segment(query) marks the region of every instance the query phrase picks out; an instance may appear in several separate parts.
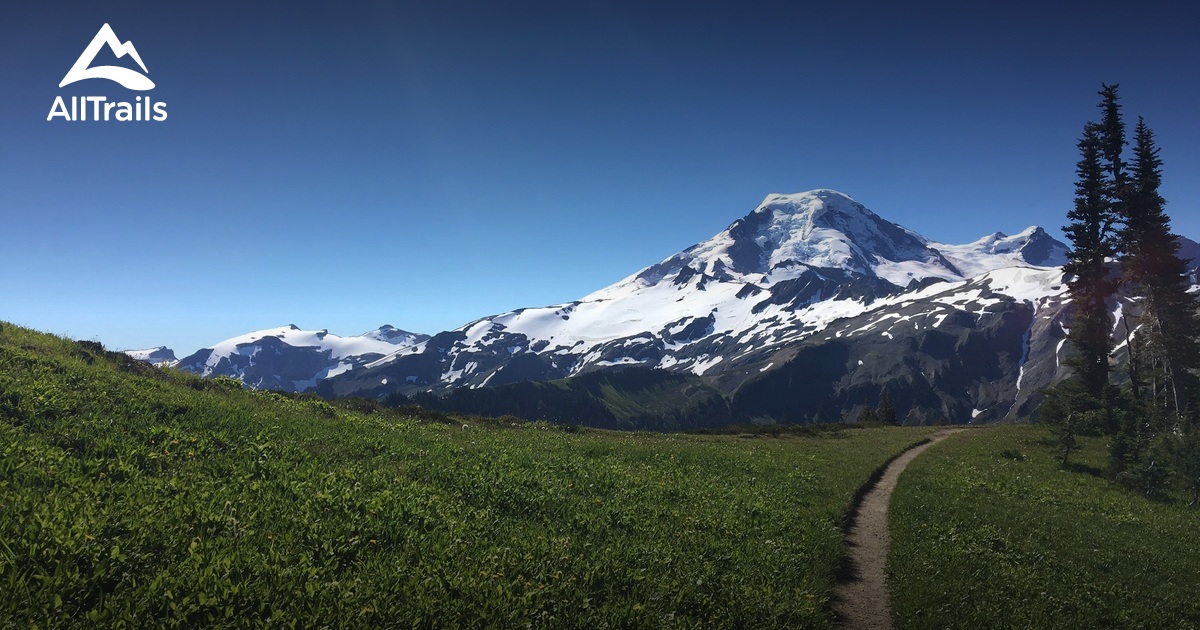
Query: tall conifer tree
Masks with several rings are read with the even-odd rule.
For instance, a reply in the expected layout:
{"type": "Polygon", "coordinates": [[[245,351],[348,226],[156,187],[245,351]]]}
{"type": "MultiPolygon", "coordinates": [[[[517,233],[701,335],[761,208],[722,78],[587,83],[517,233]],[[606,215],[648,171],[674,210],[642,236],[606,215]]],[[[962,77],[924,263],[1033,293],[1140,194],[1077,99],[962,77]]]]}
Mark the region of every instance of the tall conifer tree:
{"type": "Polygon", "coordinates": [[[1116,85],[1102,85],[1101,122],[1087,124],[1079,144],[1074,208],[1068,213],[1069,225],[1063,228],[1073,246],[1064,269],[1075,313],[1069,336],[1078,354],[1071,360],[1076,378],[1049,391],[1043,406],[1043,416],[1059,425],[1067,460],[1076,418],[1100,418],[1115,433],[1110,458],[1115,477],[1150,494],[1160,492],[1167,469],[1184,478],[1195,506],[1200,500],[1200,421],[1196,418],[1200,388],[1195,373],[1200,367],[1200,298],[1188,293],[1187,261],[1180,259],[1178,239],[1170,233],[1170,222],[1161,193],[1162,163],[1152,130],[1138,118],[1131,161],[1126,163],[1122,155],[1126,142],[1116,85]],[[1129,344],[1129,367],[1134,406],[1130,409],[1120,402],[1125,398],[1109,385],[1108,360],[1112,350],[1110,313],[1106,303],[1120,286],[1134,299],[1125,311],[1127,340],[1135,318],[1137,330],[1129,344]],[[1106,258],[1120,256],[1121,277],[1111,278],[1106,258]]]}
{"type": "Polygon", "coordinates": [[[1108,361],[1111,350],[1109,311],[1105,302],[1115,291],[1115,283],[1109,279],[1105,259],[1115,253],[1112,230],[1115,217],[1112,210],[1111,195],[1112,187],[1103,164],[1108,139],[1102,125],[1088,123],[1078,144],[1081,156],[1076,169],[1077,177],[1074,207],[1068,214],[1069,224],[1063,228],[1073,246],[1064,269],[1068,277],[1067,282],[1075,313],[1069,336],[1077,351],[1073,364],[1085,393],[1098,405],[1103,398],[1108,382],[1109,367],[1108,361]]]}
{"type": "Polygon", "coordinates": [[[1165,202],[1160,193],[1162,164],[1152,131],[1140,117],[1135,132],[1134,156],[1122,211],[1123,224],[1120,234],[1123,276],[1141,305],[1140,331],[1146,356],[1143,360],[1159,378],[1153,380],[1150,393],[1151,403],[1164,405],[1178,416],[1184,409],[1189,370],[1200,368],[1200,345],[1196,338],[1200,328],[1197,299],[1188,293],[1187,263],[1178,256],[1178,242],[1170,230],[1170,221],[1165,211],[1165,202]]]}
{"type": "Polygon", "coordinates": [[[1127,178],[1122,154],[1125,146],[1125,125],[1122,118],[1119,100],[1119,84],[1103,85],[1098,93],[1103,99],[1098,106],[1102,112],[1101,120],[1097,127],[1100,156],[1106,177],[1105,193],[1114,217],[1120,216],[1127,185],[1127,178]]]}

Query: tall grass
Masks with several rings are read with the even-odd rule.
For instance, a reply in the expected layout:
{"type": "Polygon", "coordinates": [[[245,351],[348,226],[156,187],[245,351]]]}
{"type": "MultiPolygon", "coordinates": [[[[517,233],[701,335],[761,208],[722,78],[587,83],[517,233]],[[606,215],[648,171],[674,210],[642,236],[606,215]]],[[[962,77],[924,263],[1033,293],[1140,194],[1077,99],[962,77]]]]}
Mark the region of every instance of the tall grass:
{"type": "Polygon", "coordinates": [[[1071,457],[1076,464],[1067,469],[1060,468],[1049,431],[1039,426],[1007,426],[955,436],[916,459],[905,472],[893,497],[891,521],[893,540],[891,563],[895,615],[900,628],[1200,628],[1200,512],[1180,503],[1155,503],[1106,481],[1101,473],[1107,461],[1106,439],[1079,437],[1082,449],[1071,457]]]}
{"type": "Polygon", "coordinates": [[[439,424],[356,405],[242,391],[235,383],[206,381],[129,362],[102,349],[5,325],[0,336],[0,624],[15,627],[146,626],[654,627],[824,627],[830,624],[828,600],[842,549],[839,525],[856,489],[875,467],[921,435],[899,428],[835,431],[804,437],[691,436],[590,431],[567,432],[545,425],[498,426],[470,419],[439,424]]]}

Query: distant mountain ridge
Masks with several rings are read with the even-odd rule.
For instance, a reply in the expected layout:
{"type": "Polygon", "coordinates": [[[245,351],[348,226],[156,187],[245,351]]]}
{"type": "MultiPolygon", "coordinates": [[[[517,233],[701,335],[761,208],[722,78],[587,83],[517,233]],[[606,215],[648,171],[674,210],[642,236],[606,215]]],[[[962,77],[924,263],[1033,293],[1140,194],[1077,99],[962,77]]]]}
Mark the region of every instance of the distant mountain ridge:
{"type": "Polygon", "coordinates": [[[979,421],[1026,416],[1037,404],[1040,389],[1061,377],[1062,340],[1069,316],[1061,270],[1068,248],[1036,226],[1011,236],[997,232],[965,245],[941,244],[886,220],[841,192],[819,189],[803,193],[767,196],[754,210],[713,237],[577,301],[492,315],[432,336],[404,333],[395,345],[345,350],[330,333],[265,331],[222,343],[181,360],[181,367],[208,375],[229,374],[257,387],[318,391],[321,395],[382,397],[567,378],[588,372],[634,366],[695,375],[762,417],[802,422],[853,417],[887,391],[905,413],[918,420],[979,421]]]}
{"type": "Polygon", "coordinates": [[[147,362],[153,365],[174,365],[177,361],[174,351],[164,346],[154,348],[138,350],[126,350],[124,353],[135,359],[147,362]]]}
{"type": "Polygon", "coordinates": [[[297,392],[312,389],[321,381],[411,347],[427,339],[427,335],[412,333],[387,325],[355,337],[341,337],[324,330],[307,332],[294,325],[258,331],[227,340],[180,359],[174,366],[206,377],[222,375],[236,377],[253,388],[297,392]]]}

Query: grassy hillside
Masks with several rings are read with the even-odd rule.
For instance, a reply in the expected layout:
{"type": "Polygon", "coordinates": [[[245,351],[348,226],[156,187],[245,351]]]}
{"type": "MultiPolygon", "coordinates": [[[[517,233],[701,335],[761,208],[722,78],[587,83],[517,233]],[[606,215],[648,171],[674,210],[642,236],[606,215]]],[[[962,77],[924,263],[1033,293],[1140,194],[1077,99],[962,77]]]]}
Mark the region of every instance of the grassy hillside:
{"type": "Polygon", "coordinates": [[[893,497],[891,521],[893,540],[891,564],[895,613],[900,628],[1200,628],[1200,512],[1181,503],[1152,502],[1106,481],[1099,473],[1107,463],[1106,440],[1082,437],[1083,450],[1071,457],[1077,464],[1065,471],[1058,465],[1045,428],[1021,426],[997,428],[953,437],[913,462],[903,475],[893,497]]]}
{"type": "Polygon", "coordinates": [[[5,324],[0,335],[0,625],[21,627],[83,625],[229,625],[495,627],[827,626],[832,578],[842,553],[839,524],[857,487],[887,458],[922,436],[919,430],[891,428],[835,431],[804,437],[685,436],[560,430],[546,425],[489,426],[474,420],[433,423],[353,402],[339,403],[242,391],[235,383],[155,370],[87,342],[73,342],[5,324]]]}

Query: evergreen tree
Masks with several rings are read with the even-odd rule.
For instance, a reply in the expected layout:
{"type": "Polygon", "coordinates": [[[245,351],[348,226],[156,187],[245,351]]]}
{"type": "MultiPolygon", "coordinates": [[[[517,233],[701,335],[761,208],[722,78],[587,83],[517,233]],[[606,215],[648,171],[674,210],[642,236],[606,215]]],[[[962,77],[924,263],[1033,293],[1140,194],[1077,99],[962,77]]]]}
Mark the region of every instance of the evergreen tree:
{"type": "MultiPolygon", "coordinates": [[[[1077,435],[1096,435],[1114,423],[1119,423],[1124,417],[1120,412],[1123,399],[1108,386],[1101,401],[1090,392],[1084,391],[1082,379],[1074,378],[1058,384],[1048,390],[1037,412],[1039,421],[1049,425],[1055,437],[1055,444],[1060,449],[1062,466],[1068,465],[1070,453],[1078,448],[1077,435]]],[[[1126,455],[1123,447],[1120,456],[1126,455]]]]}
{"type": "Polygon", "coordinates": [[[889,391],[885,388],[882,393],[876,414],[877,419],[885,425],[898,425],[900,422],[889,391]]]}
{"type": "Polygon", "coordinates": [[[1178,247],[1166,241],[1174,241],[1169,232],[1169,220],[1164,211],[1165,201],[1159,193],[1162,161],[1159,157],[1159,150],[1155,144],[1153,132],[1140,116],[1135,131],[1136,138],[1131,180],[1126,193],[1127,203],[1123,206],[1121,219],[1123,223],[1119,236],[1125,280],[1136,285],[1144,283],[1160,270],[1153,268],[1162,261],[1154,260],[1154,246],[1169,245],[1171,254],[1176,254],[1178,247]]]}
{"type": "Polygon", "coordinates": [[[1134,157],[1122,212],[1123,226],[1120,232],[1123,276],[1141,305],[1140,335],[1144,337],[1142,363],[1148,368],[1150,404],[1165,406],[1178,417],[1184,409],[1190,376],[1188,371],[1200,367],[1200,344],[1195,337],[1200,330],[1196,297],[1188,293],[1187,263],[1178,256],[1178,240],[1170,232],[1170,221],[1165,211],[1165,201],[1159,192],[1162,164],[1152,131],[1140,117],[1135,132],[1134,157]]]}
{"type": "MultiPolygon", "coordinates": [[[[1104,194],[1111,220],[1118,223],[1122,217],[1128,191],[1128,181],[1122,154],[1127,143],[1125,139],[1125,125],[1122,118],[1118,84],[1102,84],[1098,94],[1102,98],[1098,106],[1102,113],[1097,129],[1101,167],[1104,174],[1104,194]]],[[[1122,310],[1127,350],[1130,358],[1126,365],[1135,399],[1138,395],[1140,388],[1139,362],[1132,344],[1131,323],[1122,310]]],[[[1122,249],[1118,232],[1114,245],[1114,254],[1122,249]]],[[[1109,426],[1111,430],[1116,431],[1116,426],[1109,426]]],[[[1118,285],[1113,285],[1114,292],[1118,285]]]]}
{"type": "Polygon", "coordinates": [[[1077,177],[1074,207],[1067,215],[1071,223],[1063,228],[1073,246],[1064,269],[1075,313],[1069,336],[1078,352],[1071,362],[1085,393],[1091,397],[1095,405],[1099,405],[1108,383],[1109,369],[1108,359],[1111,352],[1110,317],[1106,302],[1117,286],[1109,277],[1105,259],[1115,254],[1113,227],[1116,218],[1113,212],[1112,193],[1114,186],[1106,175],[1102,160],[1110,143],[1101,125],[1088,123],[1078,144],[1081,156],[1076,169],[1077,177]]]}
{"type": "Polygon", "coordinates": [[[1119,85],[1102,84],[1102,88],[1098,93],[1103,99],[1098,106],[1102,112],[1101,122],[1096,126],[1101,161],[1105,176],[1105,195],[1114,216],[1120,216],[1127,185],[1127,181],[1122,154],[1125,144],[1125,126],[1122,119],[1118,93],[1119,85]]]}
{"type": "Polygon", "coordinates": [[[1162,491],[1172,475],[1183,481],[1194,505],[1200,502],[1200,402],[1196,372],[1200,367],[1200,299],[1188,293],[1187,261],[1181,260],[1161,193],[1162,163],[1153,133],[1140,117],[1137,122],[1131,162],[1124,162],[1125,135],[1116,86],[1102,85],[1101,122],[1086,124],[1079,145],[1074,207],[1068,214],[1069,225],[1063,228],[1073,246],[1064,269],[1075,313],[1069,336],[1077,353],[1070,361],[1075,377],[1049,390],[1040,411],[1041,418],[1054,426],[1065,465],[1079,432],[1102,426],[1114,435],[1110,453],[1110,471],[1116,480],[1154,496],[1162,491]],[[1110,313],[1106,303],[1120,286],[1126,288],[1133,304],[1124,310],[1132,398],[1109,382],[1109,356],[1112,350],[1110,313]],[[1121,278],[1111,278],[1105,259],[1120,255],[1121,278]]]}

